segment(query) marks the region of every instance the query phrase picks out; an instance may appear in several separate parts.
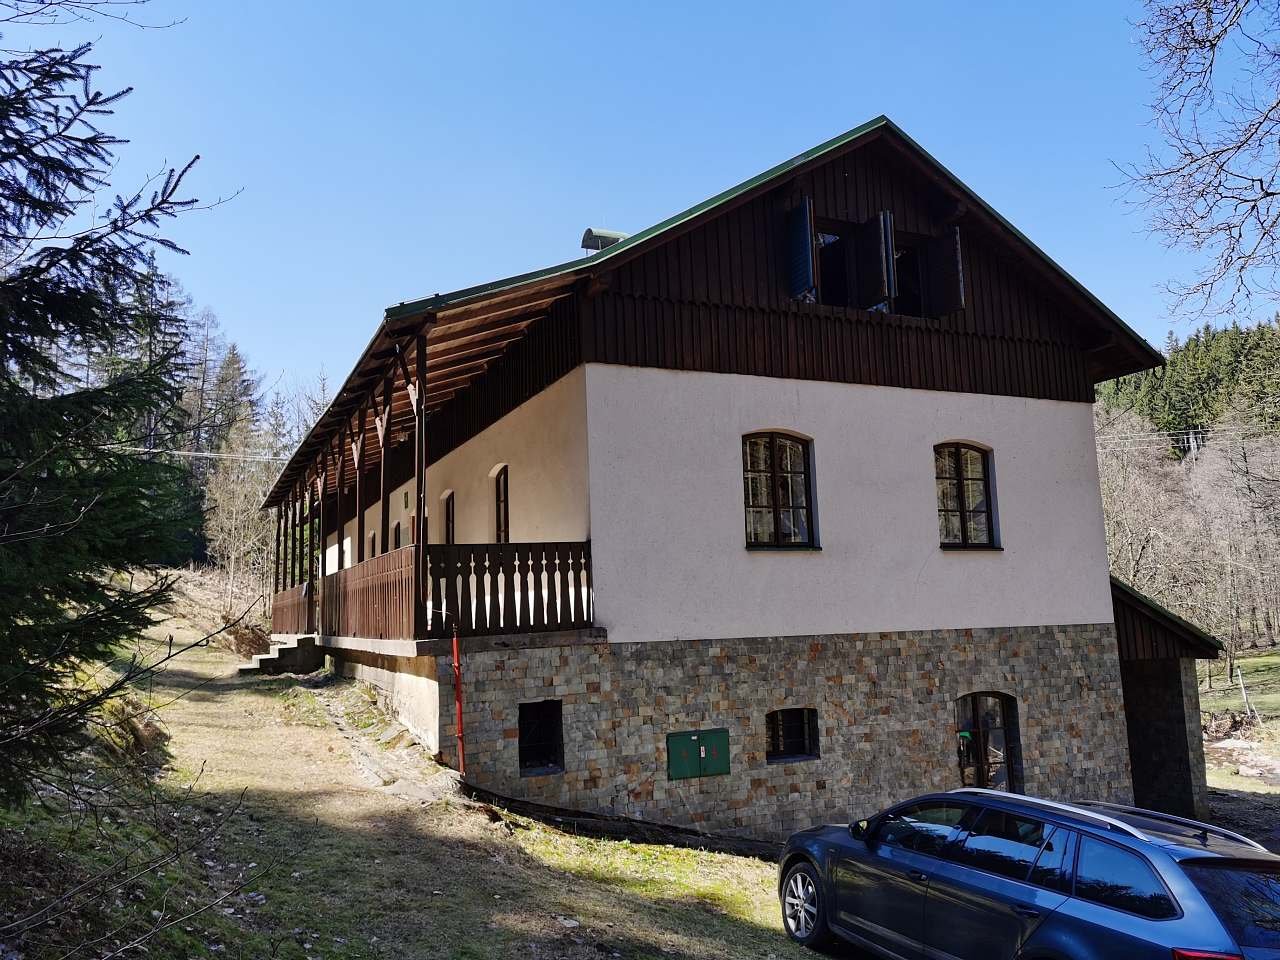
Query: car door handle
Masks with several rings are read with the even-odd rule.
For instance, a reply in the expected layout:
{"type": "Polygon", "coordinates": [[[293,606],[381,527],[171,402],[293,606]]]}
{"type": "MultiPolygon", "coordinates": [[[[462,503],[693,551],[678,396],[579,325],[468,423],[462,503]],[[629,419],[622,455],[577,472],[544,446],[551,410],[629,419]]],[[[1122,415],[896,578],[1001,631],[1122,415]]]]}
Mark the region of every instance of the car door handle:
{"type": "Polygon", "coordinates": [[[1014,912],[1021,917],[1028,919],[1034,919],[1038,918],[1042,915],[1039,910],[1033,908],[1021,906],[1014,906],[1014,912]]]}
{"type": "Polygon", "coordinates": [[[909,879],[919,882],[926,882],[929,878],[928,874],[921,871],[912,870],[908,872],[909,879]]]}

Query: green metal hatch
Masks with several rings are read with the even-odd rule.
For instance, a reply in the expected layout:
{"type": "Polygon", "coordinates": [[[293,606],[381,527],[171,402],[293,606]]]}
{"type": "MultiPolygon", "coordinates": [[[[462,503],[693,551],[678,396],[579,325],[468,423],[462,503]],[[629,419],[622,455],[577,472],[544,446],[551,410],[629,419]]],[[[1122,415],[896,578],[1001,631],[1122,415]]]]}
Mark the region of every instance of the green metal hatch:
{"type": "Polygon", "coordinates": [[[673,780],[729,774],[730,770],[729,747],[729,733],[727,729],[719,728],[706,730],[667,734],[668,776],[673,780]]]}

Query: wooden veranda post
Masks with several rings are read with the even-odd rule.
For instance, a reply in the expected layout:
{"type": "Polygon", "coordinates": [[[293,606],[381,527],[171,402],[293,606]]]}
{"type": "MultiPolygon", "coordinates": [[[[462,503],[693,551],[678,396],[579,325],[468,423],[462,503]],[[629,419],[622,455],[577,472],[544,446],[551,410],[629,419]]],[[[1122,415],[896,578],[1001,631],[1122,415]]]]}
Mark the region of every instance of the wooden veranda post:
{"type": "Polygon", "coordinates": [[[327,490],[328,464],[326,455],[321,462],[316,479],[318,506],[317,533],[318,567],[318,585],[322,590],[327,570],[326,565],[327,556],[326,543],[325,503],[327,490]]]}
{"type": "Polygon", "coordinates": [[[415,629],[420,632],[425,624],[427,589],[424,573],[426,565],[427,545],[427,486],[425,476],[427,461],[426,434],[426,334],[419,334],[415,339],[415,383],[414,400],[415,422],[415,480],[416,525],[414,540],[416,544],[414,578],[417,599],[415,629]]]}
{"type": "Polygon", "coordinates": [[[336,535],[337,549],[336,569],[341,570],[345,568],[344,547],[344,525],[343,500],[344,496],[346,440],[347,428],[345,422],[339,434],[337,445],[338,452],[337,485],[336,497],[337,507],[337,531],[336,535]]]}
{"type": "Polygon", "coordinates": [[[389,432],[391,415],[393,383],[390,372],[384,381],[383,395],[383,411],[377,419],[377,428],[381,454],[381,492],[380,525],[378,554],[387,553],[389,534],[389,520],[388,455],[391,438],[389,432]]]}
{"type": "Polygon", "coordinates": [[[290,571],[290,587],[295,587],[300,583],[299,573],[300,569],[299,552],[299,532],[300,518],[296,483],[290,495],[290,571]]]}
{"type": "Polygon", "coordinates": [[[282,514],[281,505],[277,502],[275,510],[275,532],[273,562],[273,595],[280,592],[281,554],[281,538],[282,514]]]}
{"type": "Polygon", "coordinates": [[[359,412],[360,426],[352,445],[352,456],[355,475],[355,505],[357,521],[356,558],[357,563],[364,561],[365,525],[365,518],[363,484],[363,457],[365,445],[365,411],[363,406],[359,412]]]}

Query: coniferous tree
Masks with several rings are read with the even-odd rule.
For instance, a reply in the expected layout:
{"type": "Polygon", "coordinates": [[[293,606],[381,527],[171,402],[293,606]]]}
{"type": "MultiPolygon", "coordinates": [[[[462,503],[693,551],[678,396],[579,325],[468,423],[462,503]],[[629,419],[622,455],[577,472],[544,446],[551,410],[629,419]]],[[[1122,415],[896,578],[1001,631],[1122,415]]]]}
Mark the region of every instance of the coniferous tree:
{"type": "Polygon", "coordinates": [[[148,445],[181,432],[182,355],[171,337],[178,321],[148,254],[158,246],[178,249],[158,234],[161,222],[192,204],[179,196],[185,168],[167,174],[153,191],[118,197],[106,214],[95,213],[94,196],[107,189],[114,148],[121,142],[97,127],[124,93],[105,94],[95,87],[89,46],[7,55],[0,63],[0,383],[0,725],[0,802],[17,802],[68,752],[95,706],[119,688],[88,690],[77,683],[77,670],[142,629],[169,592],[163,577],[137,587],[128,572],[171,557],[190,535],[191,514],[183,493],[184,469],[146,451],[148,445]]]}

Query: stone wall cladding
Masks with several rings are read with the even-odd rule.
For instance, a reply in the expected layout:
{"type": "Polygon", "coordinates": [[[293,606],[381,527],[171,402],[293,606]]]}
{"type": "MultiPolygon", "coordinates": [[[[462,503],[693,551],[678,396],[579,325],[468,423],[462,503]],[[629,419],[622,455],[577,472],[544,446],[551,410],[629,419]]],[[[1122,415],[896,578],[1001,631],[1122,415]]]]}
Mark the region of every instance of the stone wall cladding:
{"type": "Polygon", "coordinates": [[[1204,733],[1199,694],[1199,683],[1196,671],[1196,660],[1188,657],[1179,659],[1186,724],[1185,734],[1187,741],[1192,784],[1194,816],[1205,820],[1209,815],[1207,776],[1204,753],[1204,733]]]}
{"type": "MultiPolygon", "coordinates": [[[[1131,803],[1128,750],[1117,648],[1112,624],[1073,625],[618,644],[605,642],[539,649],[463,652],[467,780],[500,794],[575,809],[583,809],[731,834],[776,839],[815,823],[853,819],[918,793],[959,787],[954,734],[954,700],[966,692],[993,691],[1011,694],[1018,700],[1025,787],[1029,793],[1065,798],[1091,797],[1131,803]],[[522,701],[562,699],[565,771],[521,778],[518,763],[518,704],[522,701]],[[666,734],[721,727],[730,730],[730,775],[673,781],[667,777],[666,734]],[[818,708],[821,759],[771,765],[765,761],[765,714],[783,707],[818,708]]],[[[453,711],[441,709],[439,742],[448,763],[456,763],[453,711]]],[[[443,702],[452,701],[449,660],[441,656],[437,665],[443,702]]]]}

